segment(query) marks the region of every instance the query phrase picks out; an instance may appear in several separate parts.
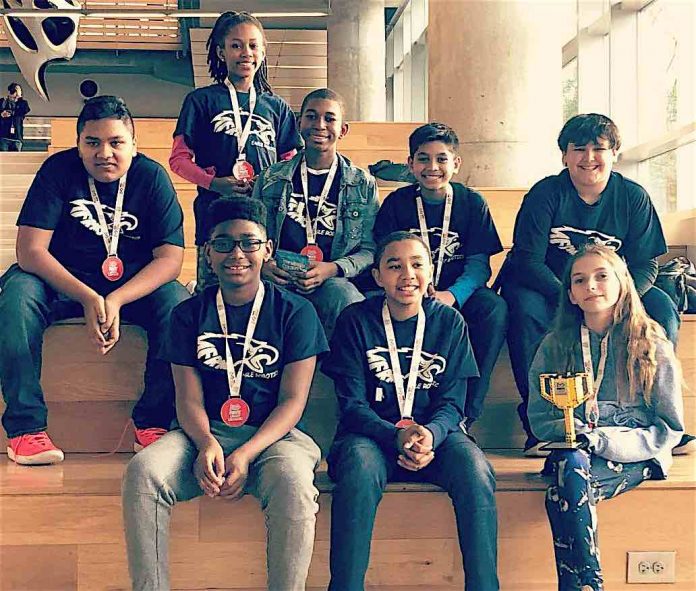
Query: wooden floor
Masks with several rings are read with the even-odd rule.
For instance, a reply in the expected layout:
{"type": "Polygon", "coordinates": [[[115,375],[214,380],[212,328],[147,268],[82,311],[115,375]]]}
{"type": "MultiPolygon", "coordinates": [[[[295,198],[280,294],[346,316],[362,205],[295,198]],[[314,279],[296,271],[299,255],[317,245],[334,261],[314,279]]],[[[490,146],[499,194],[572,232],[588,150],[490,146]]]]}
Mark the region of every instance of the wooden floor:
{"type": "MultiPolygon", "coordinates": [[[[31,468],[16,466],[4,456],[0,460],[0,588],[7,591],[98,590],[128,589],[119,492],[122,473],[131,455],[71,454],[62,465],[31,468]]],[[[378,511],[368,580],[370,589],[449,591],[462,588],[462,573],[453,512],[448,497],[430,485],[391,485],[378,511]]],[[[171,570],[174,589],[264,589],[265,579],[265,529],[262,515],[254,498],[247,497],[234,504],[202,498],[175,506],[172,522],[171,570]],[[231,581],[230,556],[245,565],[231,581]]],[[[607,576],[607,589],[624,589],[626,550],[678,550],[679,584],[650,589],[692,590],[696,584],[696,543],[694,538],[696,465],[692,458],[678,458],[670,480],[649,482],[625,496],[600,504],[599,513],[603,563],[607,576]]],[[[538,474],[543,460],[521,458],[520,453],[506,450],[487,452],[498,476],[499,555],[502,590],[551,590],[555,586],[550,536],[543,508],[544,481],[538,474]]],[[[324,589],[328,581],[328,545],[330,525],[330,482],[322,472],[317,478],[321,493],[314,555],[308,583],[310,588],[324,589]]]]}

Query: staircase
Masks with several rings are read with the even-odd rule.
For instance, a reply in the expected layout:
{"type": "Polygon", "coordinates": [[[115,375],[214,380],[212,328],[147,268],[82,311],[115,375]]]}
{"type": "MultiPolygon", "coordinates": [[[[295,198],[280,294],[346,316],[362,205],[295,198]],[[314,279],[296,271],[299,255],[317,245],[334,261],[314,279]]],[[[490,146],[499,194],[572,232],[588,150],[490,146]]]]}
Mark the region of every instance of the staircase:
{"type": "Polygon", "coordinates": [[[16,225],[17,218],[28,189],[36,173],[43,162],[48,156],[46,152],[0,152],[0,276],[16,260],[15,247],[17,230],[16,225]]]}

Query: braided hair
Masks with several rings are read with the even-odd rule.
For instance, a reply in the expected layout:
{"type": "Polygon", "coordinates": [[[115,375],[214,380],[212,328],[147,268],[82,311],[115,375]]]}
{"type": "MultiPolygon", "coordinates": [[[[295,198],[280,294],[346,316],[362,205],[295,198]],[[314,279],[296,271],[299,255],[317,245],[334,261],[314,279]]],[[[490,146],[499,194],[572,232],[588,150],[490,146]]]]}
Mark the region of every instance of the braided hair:
{"type": "Polygon", "coordinates": [[[228,75],[226,63],[218,55],[217,49],[225,47],[225,39],[230,29],[240,24],[248,23],[257,27],[263,37],[264,49],[264,58],[260,66],[254,75],[254,86],[257,92],[266,92],[273,95],[272,87],[268,81],[268,69],[265,51],[267,43],[264,30],[260,21],[250,13],[246,12],[229,11],[223,13],[217,20],[206,43],[206,47],[208,51],[207,61],[210,75],[216,82],[223,83],[228,75]]]}

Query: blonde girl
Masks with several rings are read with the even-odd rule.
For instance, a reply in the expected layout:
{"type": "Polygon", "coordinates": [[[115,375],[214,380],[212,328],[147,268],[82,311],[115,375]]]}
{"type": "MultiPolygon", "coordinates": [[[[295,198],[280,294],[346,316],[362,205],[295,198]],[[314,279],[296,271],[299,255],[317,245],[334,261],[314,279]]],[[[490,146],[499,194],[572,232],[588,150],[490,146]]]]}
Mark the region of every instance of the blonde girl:
{"type": "Polygon", "coordinates": [[[564,278],[564,295],[556,314],[554,328],[544,339],[535,356],[529,376],[530,399],[529,418],[534,433],[541,441],[564,441],[565,431],[562,411],[540,396],[540,373],[589,372],[591,398],[574,410],[574,418],[580,449],[553,451],[546,462],[544,473],[554,475],[546,494],[546,508],[553,535],[559,590],[599,591],[604,589],[597,542],[596,503],[632,489],[645,480],[666,478],[672,462],[672,449],[679,442],[684,430],[680,370],[672,346],[661,327],[646,314],[625,263],[611,248],[590,243],[572,258],[564,278]]]}

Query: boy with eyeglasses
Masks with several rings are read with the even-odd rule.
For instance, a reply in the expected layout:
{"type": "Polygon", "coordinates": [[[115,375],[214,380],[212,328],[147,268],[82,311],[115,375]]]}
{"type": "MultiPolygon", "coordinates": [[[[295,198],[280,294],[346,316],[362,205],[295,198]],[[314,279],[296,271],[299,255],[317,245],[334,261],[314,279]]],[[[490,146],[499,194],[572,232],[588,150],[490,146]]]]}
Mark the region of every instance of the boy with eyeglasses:
{"type": "MultiPolygon", "coordinates": [[[[260,201],[238,196],[214,201],[206,218],[212,226],[204,252],[219,282],[174,309],[162,357],[171,363],[176,386],[177,414],[181,429],[172,431],[132,459],[126,471],[123,487],[123,504],[129,564],[133,589],[156,591],[170,588],[168,574],[168,535],[171,510],[175,503],[203,495],[233,501],[248,492],[259,498],[267,523],[268,590],[277,591],[303,591],[313,549],[318,492],[313,483],[314,471],[320,459],[320,449],[300,424],[318,356],[329,349],[315,310],[304,298],[261,280],[261,267],[270,257],[273,246],[266,233],[266,209],[260,201]]],[[[244,568],[242,561],[232,568],[244,568]]]]}

